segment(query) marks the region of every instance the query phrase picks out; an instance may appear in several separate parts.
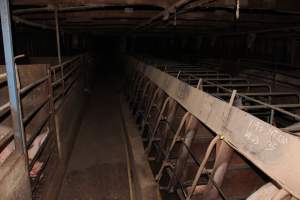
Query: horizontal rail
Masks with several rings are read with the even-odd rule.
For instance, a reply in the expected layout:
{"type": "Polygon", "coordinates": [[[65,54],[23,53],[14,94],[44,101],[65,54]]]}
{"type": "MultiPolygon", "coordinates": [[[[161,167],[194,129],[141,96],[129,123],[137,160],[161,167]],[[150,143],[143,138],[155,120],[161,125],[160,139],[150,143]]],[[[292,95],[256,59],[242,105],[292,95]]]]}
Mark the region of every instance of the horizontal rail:
{"type": "Polygon", "coordinates": [[[28,149],[32,144],[33,142],[40,133],[45,125],[48,121],[50,117],[50,114],[46,114],[48,115],[41,121],[39,125],[38,124],[32,132],[32,135],[29,140],[28,140],[26,145],[28,149]]]}
{"type": "Polygon", "coordinates": [[[59,84],[60,84],[66,79],[75,71],[79,68],[79,65],[78,65],[74,67],[69,71],[65,74],[64,75],[64,76],[57,80],[52,83],[52,86],[55,87],[59,84]]]}
{"type": "Polygon", "coordinates": [[[6,103],[1,106],[0,107],[0,117],[1,117],[5,114],[10,110],[10,103],[8,102],[6,103]]]}
{"type": "Polygon", "coordinates": [[[80,58],[80,56],[76,56],[62,63],[57,65],[51,66],[51,70],[55,70],[69,64],[80,58]]]}
{"type": "Polygon", "coordinates": [[[32,89],[38,86],[43,83],[47,80],[48,80],[48,76],[46,76],[42,78],[24,87],[20,90],[20,94],[22,95],[26,93],[32,89]]]}
{"type": "Polygon", "coordinates": [[[245,62],[253,64],[261,64],[271,66],[272,68],[276,68],[278,69],[282,67],[283,65],[285,70],[287,67],[288,69],[295,70],[300,70],[300,67],[295,66],[291,64],[278,62],[273,62],[264,60],[250,59],[240,59],[240,62],[245,62]]]}
{"type": "MultiPolygon", "coordinates": [[[[251,96],[256,96],[261,97],[266,96],[264,97],[273,96],[295,96],[299,97],[300,95],[300,94],[295,93],[291,92],[273,92],[269,93],[259,92],[256,93],[254,92],[252,93],[239,93],[240,95],[251,96]]],[[[210,93],[211,95],[216,96],[227,96],[225,97],[231,96],[231,93],[210,93]]]]}
{"type": "Polygon", "coordinates": [[[8,130],[8,131],[1,135],[0,140],[0,150],[2,150],[3,146],[7,144],[13,137],[13,135],[12,130],[8,130]]]}
{"type": "MultiPolygon", "coordinates": [[[[258,104],[266,106],[274,110],[283,114],[285,114],[295,119],[296,120],[300,121],[300,116],[296,114],[289,112],[285,110],[271,105],[259,100],[253,98],[242,94],[240,93],[235,94],[240,97],[242,97],[247,100],[251,101],[258,104]]],[[[222,86],[213,82],[209,81],[205,81],[205,78],[204,80],[205,82],[215,86],[218,88],[228,92],[231,93],[234,91],[230,89],[222,86]]],[[[270,85],[269,87],[269,91],[271,91],[270,85]]],[[[191,76],[195,78],[192,74],[191,76]]]]}
{"type": "MultiPolygon", "coordinates": [[[[239,108],[244,110],[257,109],[274,109],[272,108],[271,108],[269,104],[268,106],[262,105],[252,105],[250,106],[239,106],[239,108]]],[[[271,106],[274,106],[272,107],[281,108],[300,108],[300,104],[276,104],[271,106]]]]}
{"type": "Polygon", "coordinates": [[[48,132],[47,130],[47,135],[45,139],[42,143],[38,150],[29,164],[29,171],[31,171],[35,163],[38,159],[42,152],[45,148],[48,143],[48,142],[50,138],[49,130],[48,132]]]}
{"type": "MultiPolygon", "coordinates": [[[[202,87],[217,87],[219,86],[224,87],[237,88],[252,87],[265,87],[269,89],[270,87],[269,85],[263,84],[221,84],[215,83],[218,85],[212,85],[210,84],[206,85],[202,85],[202,87]]],[[[205,82],[206,80],[204,79],[203,81],[205,82]]]]}
{"type": "Polygon", "coordinates": [[[44,100],[36,107],[28,114],[23,119],[23,124],[26,125],[36,114],[37,113],[44,107],[44,104],[45,106],[47,102],[48,104],[49,98],[50,97],[47,98],[44,100]]]}

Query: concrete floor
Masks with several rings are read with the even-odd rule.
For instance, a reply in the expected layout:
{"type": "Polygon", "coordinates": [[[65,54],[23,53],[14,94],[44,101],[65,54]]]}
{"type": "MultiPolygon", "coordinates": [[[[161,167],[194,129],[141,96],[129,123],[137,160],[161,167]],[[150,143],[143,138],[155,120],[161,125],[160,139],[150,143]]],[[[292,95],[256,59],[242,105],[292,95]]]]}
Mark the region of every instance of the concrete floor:
{"type": "Polygon", "coordinates": [[[87,105],[85,114],[75,143],[66,174],[64,179],[59,197],[59,200],[129,200],[129,185],[126,160],[125,142],[123,129],[120,112],[119,97],[120,92],[117,87],[113,87],[115,80],[98,77],[98,82],[92,92],[90,100],[87,105]]]}

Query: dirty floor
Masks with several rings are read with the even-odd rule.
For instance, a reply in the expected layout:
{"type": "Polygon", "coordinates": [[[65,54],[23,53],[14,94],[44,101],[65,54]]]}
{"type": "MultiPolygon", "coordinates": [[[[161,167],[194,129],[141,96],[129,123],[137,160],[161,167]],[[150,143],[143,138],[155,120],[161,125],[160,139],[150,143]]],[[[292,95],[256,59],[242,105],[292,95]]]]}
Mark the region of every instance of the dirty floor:
{"type": "Polygon", "coordinates": [[[118,88],[113,86],[116,80],[105,78],[107,80],[97,81],[91,93],[90,99],[86,106],[86,110],[71,156],[66,174],[64,179],[59,197],[60,200],[129,200],[129,189],[124,138],[119,103],[119,97],[120,93],[118,88]]]}

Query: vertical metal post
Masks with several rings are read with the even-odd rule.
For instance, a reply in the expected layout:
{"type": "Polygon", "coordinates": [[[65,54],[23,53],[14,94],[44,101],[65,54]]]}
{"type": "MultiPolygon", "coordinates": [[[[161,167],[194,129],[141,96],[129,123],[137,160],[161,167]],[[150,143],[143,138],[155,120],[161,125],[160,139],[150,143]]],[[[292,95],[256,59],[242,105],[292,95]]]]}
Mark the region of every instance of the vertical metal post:
{"type": "MultiPolygon", "coordinates": [[[[22,154],[27,153],[26,146],[24,131],[23,127],[21,107],[20,102],[20,98],[18,94],[17,87],[17,81],[15,65],[14,58],[13,45],[12,38],[11,21],[9,4],[9,0],[1,0],[0,2],[1,22],[3,39],[5,59],[7,76],[7,80],[8,86],[9,96],[11,112],[15,142],[16,152],[22,154]]],[[[26,164],[28,164],[27,154],[26,157],[26,164]]]]}
{"type": "Polygon", "coordinates": [[[55,13],[55,18],[56,34],[57,46],[58,60],[60,65],[62,61],[61,55],[61,51],[60,36],[59,23],[58,19],[59,21],[58,16],[58,11],[56,8],[55,13]]]}
{"type": "MultiPolygon", "coordinates": [[[[56,35],[57,47],[58,61],[60,65],[62,63],[61,50],[60,35],[59,24],[58,11],[59,10],[55,9],[55,19],[56,35]]],[[[64,82],[64,68],[62,64],[60,67],[61,73],[62,89],[62,95],[64,96],[65,91],[64,82]]]]}
{"type": "Polygon", "coordinates": [[[49,96],[49,103],[50,123],[50,133],[54,133],[54,134],[56,138],[57,150],[58,150],[59,158],[62,159],[61,141],[57,130],[55,119],[55,112],[54,97],[53,93],[52,78],[51,67],[49,64],[47,67],[48,82],[49,96]]]}

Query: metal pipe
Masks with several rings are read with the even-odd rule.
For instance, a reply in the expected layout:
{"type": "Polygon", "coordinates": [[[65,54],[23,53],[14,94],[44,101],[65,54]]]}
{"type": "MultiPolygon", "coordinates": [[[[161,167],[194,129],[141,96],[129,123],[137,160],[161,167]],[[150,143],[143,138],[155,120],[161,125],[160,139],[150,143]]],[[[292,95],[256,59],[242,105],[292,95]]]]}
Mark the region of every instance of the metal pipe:
{"type": "Polygon", "coordinates": [[[205,155],[202,161],[200,166],[197,171],[195,178],[194,178],[192,186],[187,198],[185,199],[187,200],[191,200],[193,194],[196,188],[198,182],[202,174],[206,164],[209,158],[209,157],[218,141],[220,140],[220,137],[218,136],[216,136],[210,143],[208,147],[205,155]]]}
{"type": "Polygon", "coordinates": [[[49,97],[47,98],[43,101],[34,109],[25,117],[23,119],[23,124],[26,126],[29,121],[36,115],[36,113],[40,111],[49,100],[49,97]]]}
{"type": "Polygon", "coordinates": [[[189,120],[188,124],[186,128],[186,134],[182,143],[182,146],[180,150],[176,164],[176,167],[173,173],[174,173],[173,177],[171,177],[171,179],[169,182],[169,187],[170,191],[173,191],[173,188],[176,182],[176,177],[181,178],[183,174],[183,173],[190,150],[189,148],[191,147],[193,140],[195,134],[199,124],[198,120],[193,116],[191,116],[189,120]]]}
{"type": "Polygon", "coordinates": [[[151,18],[145,22],[137,26],[134,30],[136,30],[144,27],[151,24],[154,21],[163,17],[168,16],[170,12],[174,12],[177,9],[190,2],[192,1],[190,0],[180,0],[178,1],[177,1],[163,11],[160,12],[156,15],[151,18]]]}
{"type": "MultiPolygon", "coordinates": [[[[297,96],[295,97],[299,98],[299,94],[291,92],[273,92],[269,93],[259,92],[255,92],[251,93],[238,93],[241,95],[256,97],[260,97],[277,96],[297,96]]],[[[211,95],[216,96],[226,97],[231,96],[231,93],[210,93],[211,95]]]]}
{"type": "Polygon", "coordinates": [[[0,117],[6,113],[10,110],[10,103],[8,102],[6,103],[1,106],[0,107],[0,117]]]}
{"type": "Polygon", "coordinates": [[[56,35],[57,47],[58,61],[60,65],[62,62],[61,53],[61,49],[60,36],[59,23],[58,19],[59,21],[58,16],[58,12],[59,11],[55,10],[55,25],[56,35]]]}
{"type": "Polygon", "coordinates": [[[26,93],[32,89],[36,87],[41,84],[47,80],[48,80],[48,76],[46,76],[42,78],[24,87],[20,90],[20,95],[22,95],[26,93]]]}
{"type": "MultiPolygon", "coordinates": [[[[64,7],[60,7],[56,8],[53,6],[49,6],[38,8],[34,8],[20,9],[13,11],[13,14],[18,15],[27,14],[45,12],[52,12],[56,9],[60,12],[64,12],[79,11],[83,11],[93,9],[99,9],[108,7],[112,7],[115,5],[109,4],[87,4],[89,5],[72,6],[64,7]]],[[[126,7],[129,5],[127,4],[117,4],[120,6],[126,7]]]]}
{"type": "Polygon", "coordinates": [[[35,139],[40,133],[42,130],[44,126],[48,121],[50,117],[50,114],[49,114],[43,119],[42,120],[39,125],[37,125],[35,129],[32,131],[32,135],[29,140],[28,140],[26,145],[28,149],[29,149],[29,148],[32,144],[35,139]]]}
{"type": "Polygon", "coordinates": [[[170,145],[169,149],[168,149],[162,164],[159,170],[159,171],[155,177],[155,180],[158,181],[161,179],[163,171],[166,166],[166,164],[168,161],[170,155],[175,145],[178,140],[180,134],[183,128],[183,127],[187,120],[190,115],[191,117],[191,115],[188,111],[182,118],[178,128],[177,129],[177,130],[170,145]]]}
{"type": "Polygon", "coordinates": [[[149,106],[148,104],[145,110],[145,114],[146,113],[144,118],[143,127],[143,131],[145,127],[145,125],[148,121],[150,113],[156,99],[158,99],[162,93],[161,89],[158,86],[154,93],[149,104],[149,106]]]}
{"type": "Polygon", "coordinates": [[[0,142],[0,148],[1,150],[7,145],[10,140],[12,140],[13,136],[13,135],[10,128],[6,128],[5,133],[1,135],[0,142]]]}
{"type": "Polygon", "coordinates": [[[157,119],[153,130],[146,148],[145,150],[146,154],[150,153],[151,147],[153,142],[155,138],[156,133],[160,123],[163,117],[163,115],[167,106],[171,101],[172,99],[169,97],[167,97],[164,102],[161,110],[157,119]]]}
{"type": "MultiPolygon", "coordinates": [[[[3,39],[6,69],[9,95],[10,105],[13,127],[13,131],[15,139],[15,145],[16,151],[20,154],[26,154],[26,145],[23,125],[22,120],[22,115],[20,99],[17,89],[17,81],[15,65],[14,60],[14,54],[12,37],[11,22],[9,4],[9,0],[1,0],[0,2],[1,22],[3,39]]],[[[27,155],[26,158],[26,162],[28,165],[27,155]]]]}
{"type": "Polygon", "coordinates": [[[259,109],[273,109],[274,107],[277,108],[286,108],[284,109],[293,108],[300,108],[300,104],[275,104],[273,105],[269,104],[267,105],[257,105],[243,106],[239,106],[240,109],[244,110],[259,109]]]}
{"type": "Polygon", "coordinates": [[[55,28],[53,27],[42,24],[41,24],[34,22],[24,19],[21,18],[16,16],[13,16],[13,21],[14,19],[15,23],[20,23],[33,27],[41,28],[43,29],[54,30],[55,28]]]}
{"type": "MultiPolygon", "coordinates": [[[[237,87],[241,88],[246,87],[265,87],[269,89],[270,87],[269,85],[263,84],[221,84],[215,83],[215,85],[207,84],[209,85],[203,85],[203,87],[237,87]]],[[[204,81],[205,82],[206,82],[205,78],[204,81]]]]}
{"type": "Polygon", "coordinates": [[[232,157],[234,152],[234,150],[227,144],[223,141],[221,141],[221,143],[217,153],[216,159],[213,170],[212,175],[207,186],[208,190],[203,195],[203,199],[217,199],[220,195],[218,190],[217,187],[221,187],[223,183],[225,175],[232,157]]]}

